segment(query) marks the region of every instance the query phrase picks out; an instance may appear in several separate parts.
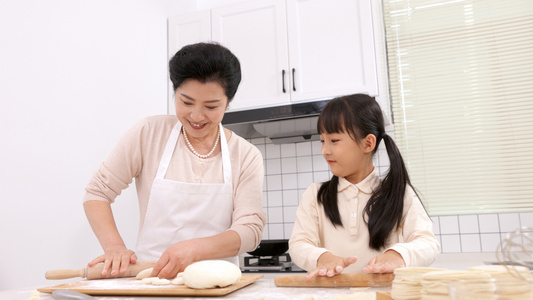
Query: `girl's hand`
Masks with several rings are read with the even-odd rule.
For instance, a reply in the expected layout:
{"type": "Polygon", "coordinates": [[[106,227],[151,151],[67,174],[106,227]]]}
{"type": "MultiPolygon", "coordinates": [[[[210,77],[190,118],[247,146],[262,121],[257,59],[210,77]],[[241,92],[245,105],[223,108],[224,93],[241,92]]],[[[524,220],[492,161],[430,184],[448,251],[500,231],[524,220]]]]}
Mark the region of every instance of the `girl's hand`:
{"type": "Polygon", "coordinates": [[[367,273],[391,273],[397,268],[405,267],[405,263],[401,255],[397,251],[389,250],[384,253],[373,258],[363,270],[367,273]]]}
{"type": "Polygon", "coordinates": [[[335,275],[339,274],[347,267],[357,261],[357,257],[340,257],[335,255],[330,252],[324,252],[319,258],[317,262],[317,268],[306,276],[307,280],[315,276],[326,276],[331,277],[335,275]]]}
{"type": "Polygon", "coordinates": [[[97,257],[88,263],[88,266],[91,267],[99,263],[104,263],[101,275],[108,275],[108,273],[112,276],[119,274],[125,274],[129,264],[136,264],[137,258],[134,251],[121,247],[113,249],[107,249],[103,255],[97,257]]]}

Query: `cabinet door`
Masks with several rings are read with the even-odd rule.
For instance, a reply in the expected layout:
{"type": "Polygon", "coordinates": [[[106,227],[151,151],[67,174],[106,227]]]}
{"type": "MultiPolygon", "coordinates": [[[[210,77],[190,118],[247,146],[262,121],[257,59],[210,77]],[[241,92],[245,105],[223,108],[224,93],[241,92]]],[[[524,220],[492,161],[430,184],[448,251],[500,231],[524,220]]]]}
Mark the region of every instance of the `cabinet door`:
{"type": "MultiPolygon", "coordinates": [[[[170,17],[168,21],[168,59],[172,58],[177,51],[186,45],[199,42],[210,41],[211,39],[211,16],[210,11],[201,11],[192,13],[170,17]]],[[[174,93],[170,79],[169,81],[168,113],[173,114],[175,113],[174,93]]]]}
{"type": "Polygon", "coordinates": [[[291,79],[292,101],[299,101],[329,97],[361,92],[376,96],[377,92],[377,82],[372,20],[371,0],[287,0],[287,15],[291,72],[291,79]],[[292,75],[294,69],[294,78],[292,75]]]}
{"type": "Polygon", "coordinates": [[[234,5],[212,9],[212,38],[228,48],[239,58],[241,64],[242,78],[241,84],[234,99],[230,104],[231,111],[257,107],[271,106],[289,103],[290,99],[288,88],[288,61],[286,27],[286,10],[284,1],[268,0],[261,0],[241,3],[234,5]],[[285,74],[285,83],[283,79],[283,70],[285,74]]]}

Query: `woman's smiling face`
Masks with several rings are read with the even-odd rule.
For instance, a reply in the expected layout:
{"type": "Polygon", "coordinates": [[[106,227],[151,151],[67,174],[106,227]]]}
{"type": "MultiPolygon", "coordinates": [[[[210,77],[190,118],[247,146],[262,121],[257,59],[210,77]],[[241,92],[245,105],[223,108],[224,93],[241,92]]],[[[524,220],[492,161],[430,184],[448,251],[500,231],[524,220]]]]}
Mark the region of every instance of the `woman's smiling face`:
{"type": "Polygon", "coordinates": [[[176,115],[185,128],[190,137],[202,139],[211,135],[216,135],[221,122],[229,102],[224,89],[218,82],[209,82],[203,83],[193,79],[187,79],[176,89],[175,96],[176,115]]]}

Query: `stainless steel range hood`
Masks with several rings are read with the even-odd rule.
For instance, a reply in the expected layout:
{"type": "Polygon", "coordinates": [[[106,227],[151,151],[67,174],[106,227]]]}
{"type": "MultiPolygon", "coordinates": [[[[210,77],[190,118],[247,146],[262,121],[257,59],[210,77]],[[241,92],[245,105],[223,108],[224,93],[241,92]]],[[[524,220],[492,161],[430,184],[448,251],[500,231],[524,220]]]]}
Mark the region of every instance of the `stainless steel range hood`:
{"type": "Polygon", "coordinates": [[[329,100],[324,100],[286,105],[231,112],[227,112],[222,120],[222,124],[227,128],[244,138],[250,138],[267,137],[271,139],[273,143],[278,144],[317,140],[320,138],[316,129],[317,120],[321,110],[329,100]]]}

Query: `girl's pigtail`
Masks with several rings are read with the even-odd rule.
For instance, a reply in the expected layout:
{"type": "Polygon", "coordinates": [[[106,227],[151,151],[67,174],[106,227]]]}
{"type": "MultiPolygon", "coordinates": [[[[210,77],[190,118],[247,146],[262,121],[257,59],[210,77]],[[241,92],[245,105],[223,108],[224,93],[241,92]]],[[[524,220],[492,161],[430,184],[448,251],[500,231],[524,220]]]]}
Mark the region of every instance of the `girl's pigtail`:
{"type": "Polygon", "coordinates": [[[342,221],[340,215],[338,207],[337,198],[338,184],[339,180],[337,176],[333,176],[330,180],[323,183],[320,187],[318,192],[317,201],[323,206],[327,216],[331,222],[335,227],[339,225],[339,226],[343,227],[342,221]]]}
{"type": "Polygon", "coordinates": [[[368,217],[368,226],[370,237],[369,246],[373,249],[378,250],[384,247],[391,233],[400,226],[402,218],[405,192],[407,186],[410,182],[407,170],[400,152],[393,139],[384,133],[383,137],[390,163],[390,167],[388,173],[385,177],[380,185],[371,197],[364,210],[368,217]]]}

